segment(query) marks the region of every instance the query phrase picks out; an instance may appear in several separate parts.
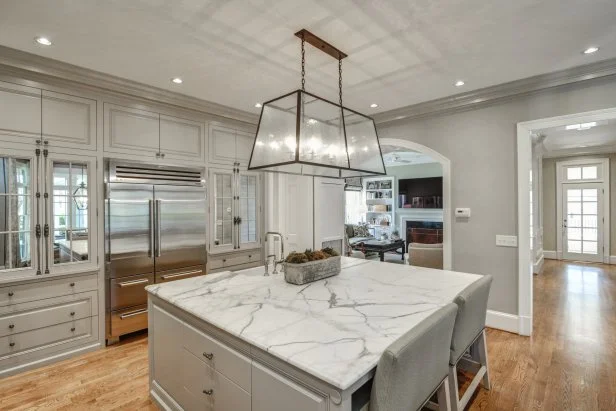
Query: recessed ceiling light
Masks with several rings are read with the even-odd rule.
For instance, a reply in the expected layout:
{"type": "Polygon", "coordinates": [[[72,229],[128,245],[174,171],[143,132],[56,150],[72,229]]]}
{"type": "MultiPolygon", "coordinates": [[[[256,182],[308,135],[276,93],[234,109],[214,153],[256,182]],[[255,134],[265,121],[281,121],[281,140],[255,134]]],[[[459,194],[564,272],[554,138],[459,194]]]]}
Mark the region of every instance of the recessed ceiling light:
{"type": "Polygon", "coordinates": [[[580,145],[577,147],[581,148],[585,148],[589,146],[585,145],[580,145]]]}
{"type": "Polygon", "coordinates": [[[373,103],[369,106],[372,108],[377,108],[378,106],[378,104],[374,103],[373,103]]]}
{"type": "Polygon", "coordinates": [[[176,84],[182,84],[183,82],[183,80],[181,78],[177,77],[175,79],[174,77],[171,81],[176,84]]]}
{"type": "Polygon", "coordinates": [[[583,51],[583,54],[592,54],[598,51],[599,49],[599,47],[597,47],[593,46],[588,48],[583,51]]]}
{"type": "Polygon", "coordinates": [[[48,38],[44,37],[36,37],[35,40],[37,43],[46,46],[50,46],[52,43],[48,38]]]}
{"type": "Polygon", "coordinates": [[[466,84],[465,83],[463,80],[458,80],[453,84],[457,87],[460,87],[466,84]]]}
{"type": "Polygon", "coordinates": [[[262,106],[262,104],[260,103],[256,103],[255,106],[257,108],[261,108],[262,106]]]}

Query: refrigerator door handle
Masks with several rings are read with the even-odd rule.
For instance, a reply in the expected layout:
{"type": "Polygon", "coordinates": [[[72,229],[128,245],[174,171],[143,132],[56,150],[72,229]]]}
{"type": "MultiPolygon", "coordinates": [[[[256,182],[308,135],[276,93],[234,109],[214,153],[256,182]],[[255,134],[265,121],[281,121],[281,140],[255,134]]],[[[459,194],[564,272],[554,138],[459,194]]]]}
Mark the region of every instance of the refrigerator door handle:
{"type": "Polygon", "coordinates": [[[149,199],[151,200],[148,200],[149,206],[149,245],[148,256],[151,257],[154,255],[154,236],[155,236],[154,232],[155,228],[154,215],[155,214],[153,200],[149,199]]]}
{"type": "Polygon", "coordinates": [[[156,200],[156,208],[155,206],[156,212],[155,211],[156,217],[156,256],[159,257],[161,256],[161,230],[162,232],[161,225],[161,200],[156,200]]]}

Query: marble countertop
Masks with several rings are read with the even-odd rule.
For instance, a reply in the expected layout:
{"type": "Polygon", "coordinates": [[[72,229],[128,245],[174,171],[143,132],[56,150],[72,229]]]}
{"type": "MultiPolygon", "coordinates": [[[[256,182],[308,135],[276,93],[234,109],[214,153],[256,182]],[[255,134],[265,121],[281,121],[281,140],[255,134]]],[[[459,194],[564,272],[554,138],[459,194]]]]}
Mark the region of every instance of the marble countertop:
{"type": "Polygon", "coordinates": [[[191,314],[295,366],[341,390],[348,388],[375,367],[382,353],[390,344],[440,307],[452,301],[457,294],[481,276],[477,275],[342,257],[342,270],[339,275],[300,286],[285,283],[283,274],[263,276],[264,268],[260,267],[234,272],[225,272],[148,286],[147,291],[191,314]]]}

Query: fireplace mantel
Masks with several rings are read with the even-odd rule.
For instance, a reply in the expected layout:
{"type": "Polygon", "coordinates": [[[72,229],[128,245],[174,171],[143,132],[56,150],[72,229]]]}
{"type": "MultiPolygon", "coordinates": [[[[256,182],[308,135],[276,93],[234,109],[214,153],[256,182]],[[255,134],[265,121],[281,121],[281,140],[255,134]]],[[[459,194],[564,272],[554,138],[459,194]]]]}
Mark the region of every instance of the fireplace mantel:
{"type": "Polygon", "coordinates": [[[397,212],[400,218],[399,223],[399,233],[406,233],[406,221],[424,221],[443,222],[443,209],[416,209],[398,209],[397,212]]]}

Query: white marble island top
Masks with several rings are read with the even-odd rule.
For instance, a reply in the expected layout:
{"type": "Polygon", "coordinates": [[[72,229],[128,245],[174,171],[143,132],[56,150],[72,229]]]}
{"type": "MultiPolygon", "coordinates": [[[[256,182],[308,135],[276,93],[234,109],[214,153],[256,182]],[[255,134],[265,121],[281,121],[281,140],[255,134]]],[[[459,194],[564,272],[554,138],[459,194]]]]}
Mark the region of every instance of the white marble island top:
{"type": "Polygon", "coordinates": [[[480,277],[478,275],[384,263],[342,257],[342,270],[339,275],[300,286],[285,283],[283,274],[263,276],[264,268],[260,267],[236,272],[225,272],[148,286],[147,291],[189,313],[263,350],[342,390],[346,389],[374,368],[386,347],[440,307],[452,301],[457,294],[480,277]]]}

